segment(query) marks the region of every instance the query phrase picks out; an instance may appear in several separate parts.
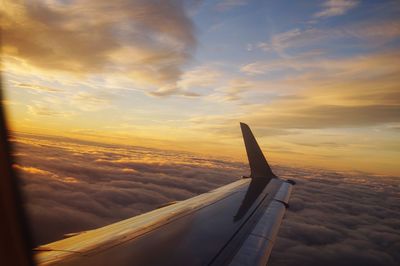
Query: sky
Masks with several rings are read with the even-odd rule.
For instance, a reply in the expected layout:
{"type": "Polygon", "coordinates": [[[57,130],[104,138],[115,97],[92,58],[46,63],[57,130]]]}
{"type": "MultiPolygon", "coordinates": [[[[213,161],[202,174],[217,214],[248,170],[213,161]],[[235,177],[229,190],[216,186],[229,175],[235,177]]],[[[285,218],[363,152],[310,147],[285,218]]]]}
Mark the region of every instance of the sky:
{"type": "Polygon", "coordinates": [[[292,167],[314,167],[345,171],[359,171],[388,175],[400,175],[398,160],[400,153],[400,5],[398,1],[325,0],[321,1],[226,0],[218,1],[169,1],[121,0],[111,1],[33,0],[29,1],[5,1],[1,14],[2,38],[2,74],[7,112],[11,129],[15,132],[38,135],[50,135],[96,141],[101,143],[134,145],[171,150],[190,151],[209,156],[244,161],[245,157],[239,126],[240,121],[250,125],[271,162],[292,167]]]}

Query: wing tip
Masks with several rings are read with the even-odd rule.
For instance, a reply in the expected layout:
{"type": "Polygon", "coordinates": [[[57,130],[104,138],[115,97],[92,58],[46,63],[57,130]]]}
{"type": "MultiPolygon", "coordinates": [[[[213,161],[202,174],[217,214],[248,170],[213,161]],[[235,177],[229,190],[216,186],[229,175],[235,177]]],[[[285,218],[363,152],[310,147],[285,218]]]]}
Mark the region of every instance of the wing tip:
{"type": "Polygon", "coordinates": [[[266,178],[268,179],[276,177],[273,173],[261,149],[250,128],[246,123],[240,122],[242,133],[248,159],[251,172],[250,177],[255,178],[266,178]]]}

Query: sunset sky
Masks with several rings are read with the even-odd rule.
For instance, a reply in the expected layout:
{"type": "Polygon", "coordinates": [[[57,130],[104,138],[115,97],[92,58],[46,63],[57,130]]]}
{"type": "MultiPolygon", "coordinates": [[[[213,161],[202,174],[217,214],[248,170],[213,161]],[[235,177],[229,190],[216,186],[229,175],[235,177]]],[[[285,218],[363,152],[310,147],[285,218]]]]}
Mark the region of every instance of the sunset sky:
{"type": "Polygon", "coordinates": [[[14,131],[42,135],[55,135],[104,142],[197,152],[206,155],[246,160],[238,122],[246,122],[251,126],[269,160],[275,164],[294,166],[311,166],[338,170],[366,171],[379,174],[400,175],[400,17],[400,1],[384,1],[330,0],[326,1],[238,0],[206,1],[90,0],[6,1],[1,11],[3,87],[5,91],[5,104],[11,127],[14,131]]]}

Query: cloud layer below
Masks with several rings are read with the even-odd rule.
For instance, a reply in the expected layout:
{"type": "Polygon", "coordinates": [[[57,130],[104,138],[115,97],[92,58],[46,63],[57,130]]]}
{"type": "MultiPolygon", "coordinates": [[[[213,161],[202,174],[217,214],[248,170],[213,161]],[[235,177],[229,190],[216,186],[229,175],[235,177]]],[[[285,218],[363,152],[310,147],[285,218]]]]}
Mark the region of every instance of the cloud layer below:
{"type": "MultiPolygon", "coordinates": [[[[63,138],[18,135],[13,141],[16,148],[17,163],[15,167],[20,174],[22,182],[22,188],[26,196],[26,204],[31,220],[35,241],[37,245],[60,239],[63,234],[95,228],[151,210],[164,203],[176,200],[182,200],[231,182],[248,172],[247,166],[241,163],[224,160],[204,158],[187,153],[119,145],[106,145],[63,138]]],[[[290,208],[282,225],[269,265],[397,265],[400,261],[400,213],[398,177],[374,176],[363,173],[343,173],[309,169],[298,169],[275,166],[275,171],[280,177],[295,179],[297,183],[290,202],[290,208]]]]}
{"type": "Polygon", "coordinates": [[[306,169],[287,169],[280,167],[277,172],[279,176],[295,179],[297,184],[290,200],[290,207],[281,228],[269,265],[397,265],[400,261],[400,230],[399,178],[369,175],[365,173],[339,173],[306,169]]]}
{"type": "Polygon", "coordinates": [[[199,158],[187,153],[181,153],[138,147],[104,145],[87,142],[67,140],[58,138],[45,138],[25,135],[18,138],[16,142],[17,158],[16,170],[21,174],[23,190],[27,198],[27,207],[31,217],[36,245],[60,239],[64,233],[77,232],[101,226],[127,218],[153,209],[162,204],[173,201],[186,199],[213,189],[236,180],[246,167],[241,163],[223,161],[216,159],[199,158]]]}

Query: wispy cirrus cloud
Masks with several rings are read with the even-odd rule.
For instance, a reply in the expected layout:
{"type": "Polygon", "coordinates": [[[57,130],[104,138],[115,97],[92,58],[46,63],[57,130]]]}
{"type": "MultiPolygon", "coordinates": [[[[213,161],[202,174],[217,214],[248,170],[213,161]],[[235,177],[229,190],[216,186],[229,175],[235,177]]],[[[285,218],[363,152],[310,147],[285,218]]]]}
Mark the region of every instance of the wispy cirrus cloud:
{"type": "Polygon", "coordinates": [[[249,0],[222,0],[216,5],[216,9],[220,11],[226,11],[236,7],[239,7],[244,6],[248,4],[249,0]]]}
{"type": "Polygon", "coordinates": [[[222,100],[225,101],[236,101],[242,99],[242,95],[247,92],[254,90],[257,85],[257,84],[246,79],[240,78],[235,78],[237,79],[232,79],[224,85],[218,88],[217,91],[222,93],[222,100]]]}
{"type": "Polygon", "coordinates": [[[217,68],[210,66],[200,66],[193,69],[187,71],[182,75],[181,79],[178,83],[178,86],[182,88],[187,90],[195,88],[207,88],[212,86],[216,86],[220,81],[223,74],[217,68]]]}
{"type": "Polygon", "coordinates": [[[359,0],[328,0],[322,4],[324,8],[324,9],[314,14],[314,17],[319,18],[324,18],[343,15],[347,13],[350,10],[354,8],[359,4],[359,0]]]}
{"type": "Polygon", "coordinates": [[[301,107],[301,102],[299,102],[299,107],[291,107],[284,108],[278,113],[273,108],[266,108],[263,110],[259,110],[258,114],[252,116],[248,116],[247,120],[255,124],[259,124],[263,123],[265,127],[288,129],[311,129],[334,128],[353,128],[391,123],[396,123],[400,122],[400,118],[398,114],[400,111],[400,105],[381,105],[377,104],[367,105],[355,105],[351,106],[341,105],[331,105],[327,104],[323,105],[316,105],[309,107],[301,107]]]}
{"type": "Polygon", "coordinates": [[[174,95],[178,95],[186,97],[197,97],[201,96],[201,94],[194,92],[187,91],[181,88],[174,84],[172,84],[170,85],[164,86],[154,91],[148,92],[148,95],[156,97],[164,97],[174,95]]]}
{"type": "Polygon", "coordinates": [[[204,66],[199,66],[184,72],[176,83],[171,85],[161,87],[154,91],[147,93],[152,96],[159,97],[163,97],[173,95],[180,95],[186,97],[196,97],[203,96],[205,91],[207,94],[207,89],[214,86],[214,87],[221,83],[221,79],[223,75],[219,70],[211,66],[203,65],[204,66]]]}
{"type": "Polygon", "coordinates": [[[113,97],[114,96],[109,93],[105,92],[80,92],[70,97],[73,105],[77,107],[78,109],[86,111],[96,111],[110,107],[113,97]]]}
{"type": "Polygon", "coordinates": [[[56,88],[45,86],[33,84],[27,83],[19,83],[15,85],[15,87],[23,89],[30,90],[37,92],[44,92],[55,93],[62,92],[63,90],[56,88]]]}
{"type": "Polygon", "coordinates": [[[258,61],[242,66],[240,70],[244,73],[250,75],[261,75],[280,70],[295,70],[299,72],[316,71],[314,77],[320,76],[320,78],[337,77],[349,79],[353,77],[366,77],[391,75],[400,71],[399,66],[395,62],[400,56],[400,54],[394,51],[385,53],[371,54],[367,56],[356,56],[349,58],[328,59],[323,57],[323,53],[316,51],[315,52],[305,53],[290,57],[271,60],[258,61]]]}
{"type": "Polygon", "coordinates": [[[293,42],[294,41],[301,39],[304,34],[304,31],[298,28],[295,28],[290,30],[272,35],[269,41],[265,42],[259,42],[254,46],[266,52],[275,51],[281,54],[283,54],[286,48],[289,48],[295,45],[293,42]]]}
{"type": "Polygon", "coordinates": [[[326,48],[326,43],[330,41],[345,40],[361,41],[360,46],[372,47],[376,46],[380,46],[396,39],[400,37],[400,22],[397,20],[386,20],[388,21],[366,22],[362,22],[344,26],[340,26],[323,29],[317,27],[307,28],[308,29],[295,28],[287,31],[274,34],[271,36],[269,41],[260,42],[255,45],[260,49],[267,52],[275,51],[281,55],[287,56],[285,52],[289,49],[294,48],[306,48],[310,46],[314,47],[326,48]]]}
{"type": "Polygon", "coordinates": [[[63,117],[70,116],[72,113],[69,111],[63,111],[58,108],[53,107],[55,106],[50,106],[43,102],[37,102],[27,106],[28,112],[33,115],[35,116],[54,117],[58,116],[63,117]]]}

